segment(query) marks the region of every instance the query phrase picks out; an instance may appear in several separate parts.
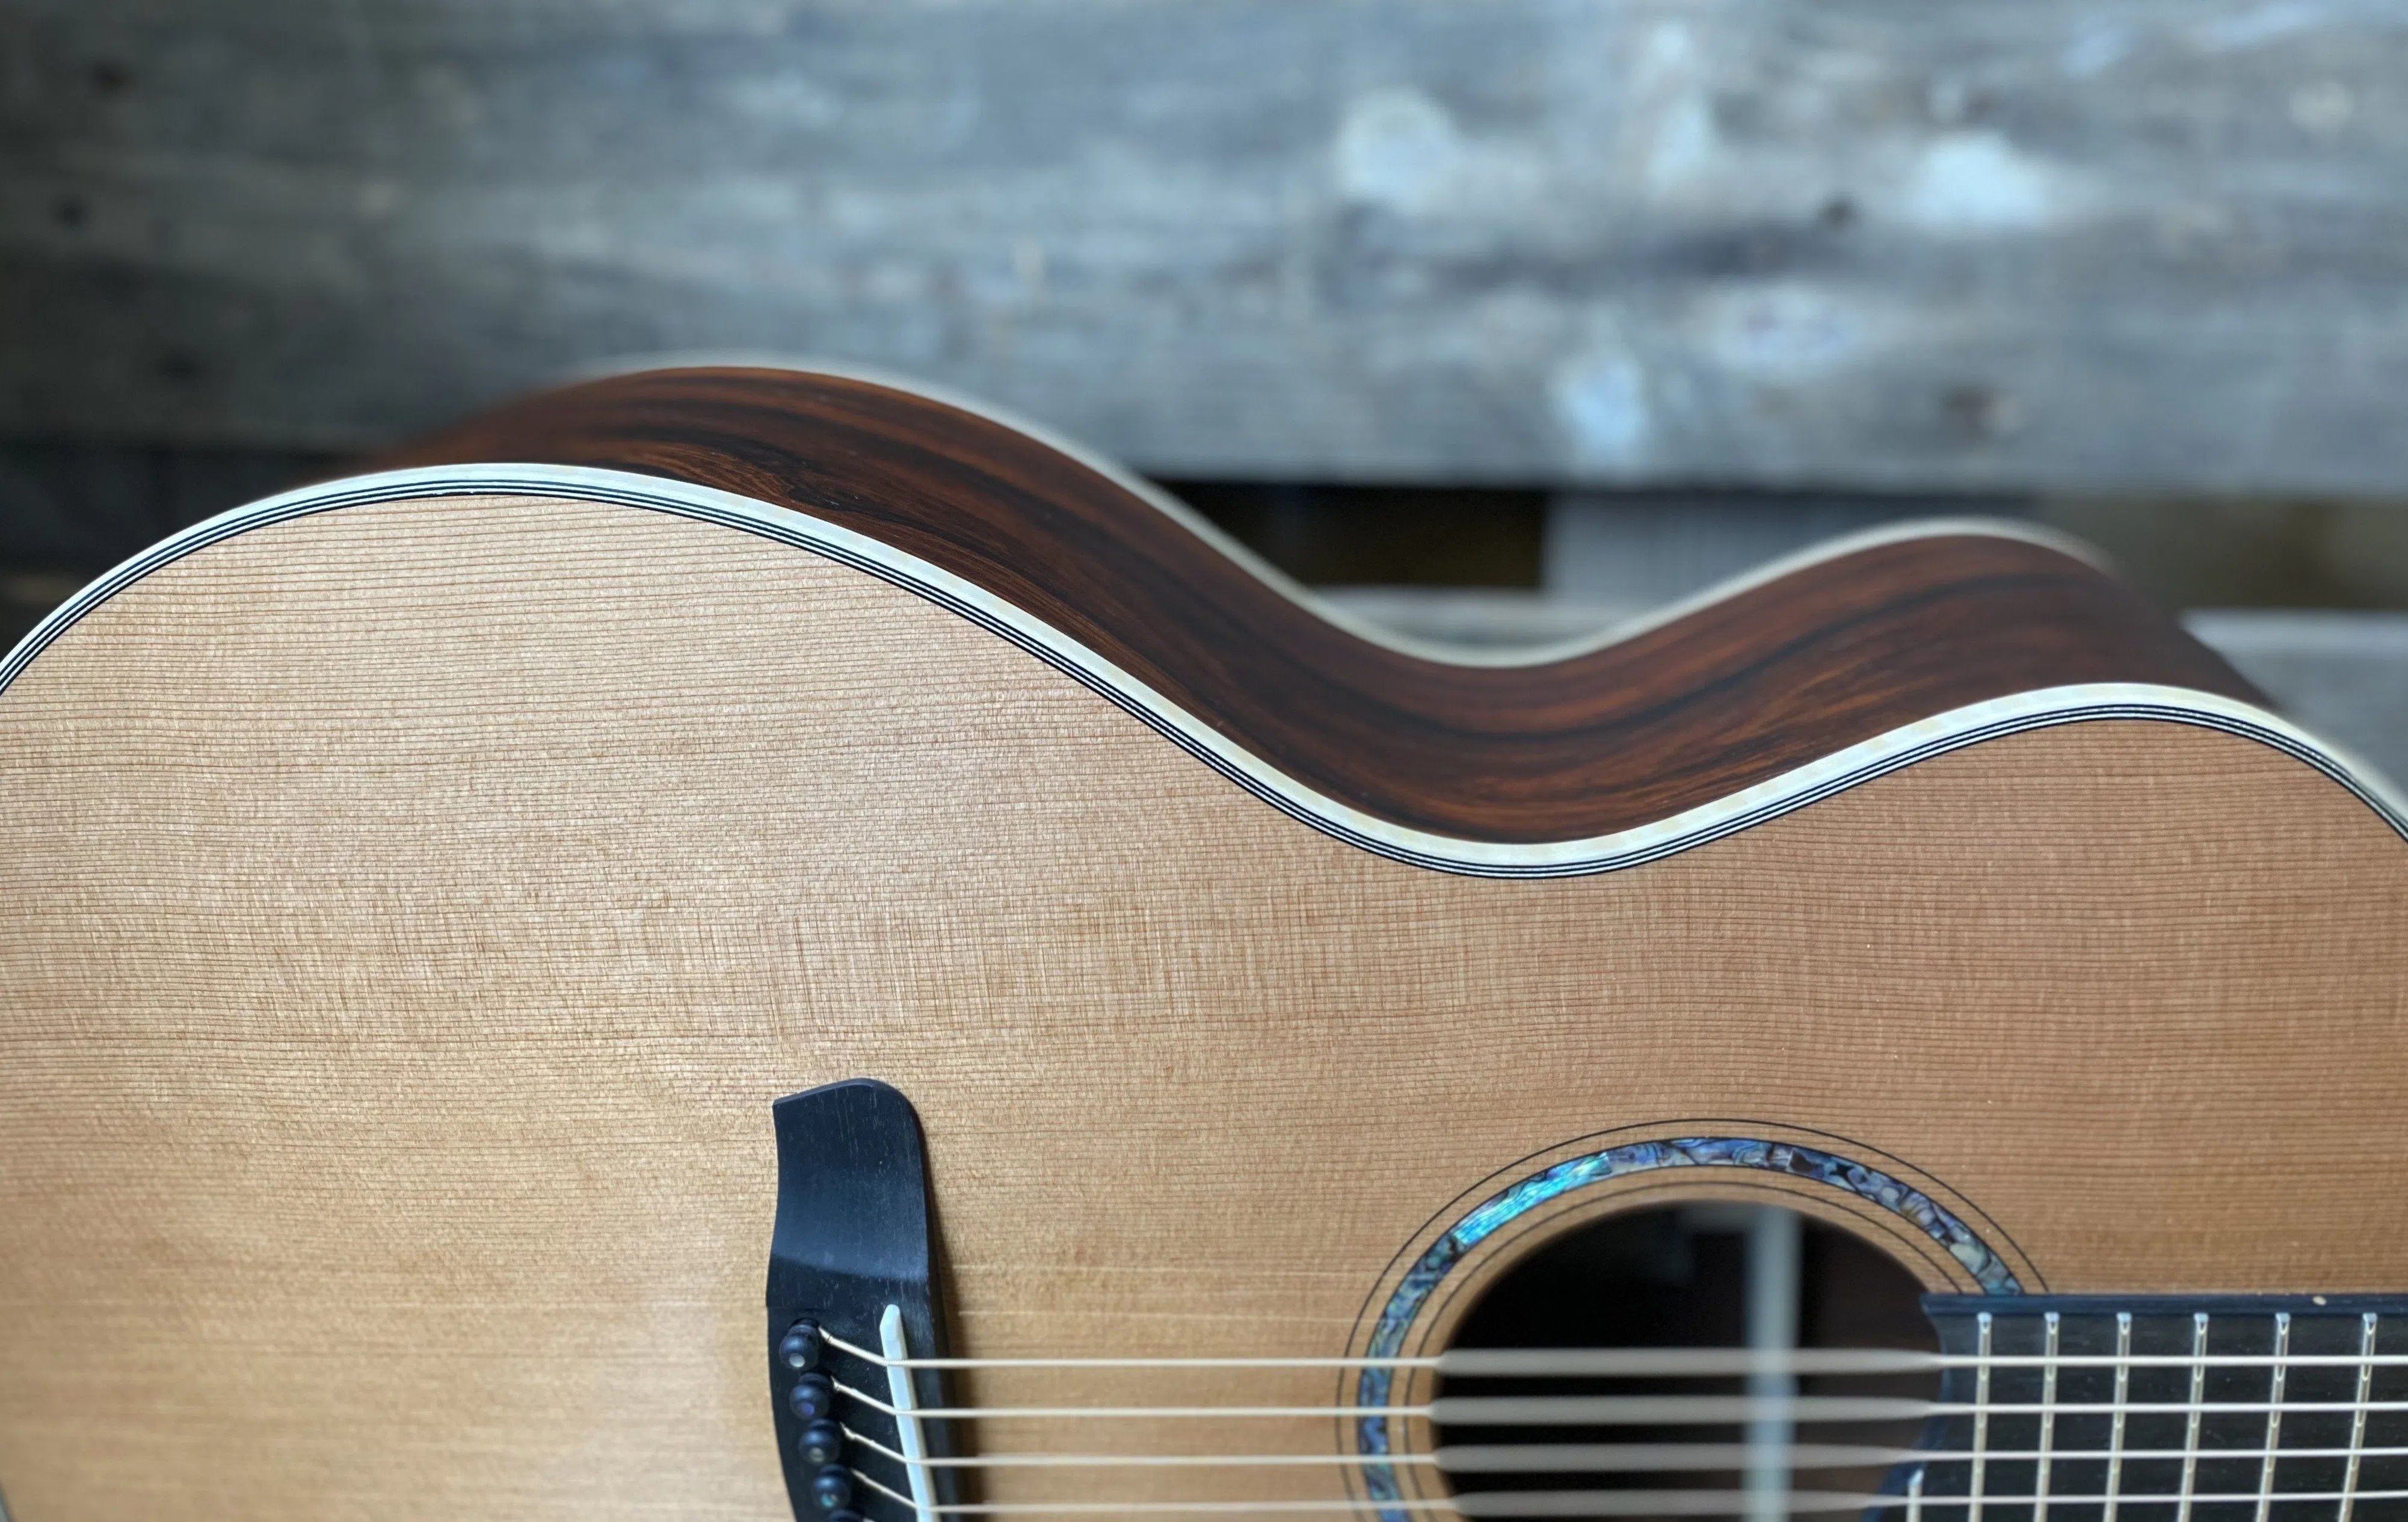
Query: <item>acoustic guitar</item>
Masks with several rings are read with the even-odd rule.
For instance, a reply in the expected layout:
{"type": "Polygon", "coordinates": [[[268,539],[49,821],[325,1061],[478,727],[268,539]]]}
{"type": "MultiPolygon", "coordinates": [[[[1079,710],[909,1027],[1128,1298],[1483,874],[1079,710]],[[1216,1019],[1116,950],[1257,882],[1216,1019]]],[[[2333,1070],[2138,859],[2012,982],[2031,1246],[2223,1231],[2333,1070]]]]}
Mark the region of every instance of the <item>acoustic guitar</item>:
{"type": "Polygon", "coordinates": [[[2271,712],[2244,681],[2072,546],[2019,526],[1945,524],[1847,540],[1579,648],[1474,661],[1350,625],[1126,474],[969,406],[845,376],[716,367],[620,376],[504,407],[361,474],[261,501],[177,535],[72,598],[0,666],[0,1480],[16,1522],[95,1519],[1226,1517],[1860,1515],[1919,1522],[2378,1522],[2408,1512],[2408,813],[2378,780],[2271,712]]]}

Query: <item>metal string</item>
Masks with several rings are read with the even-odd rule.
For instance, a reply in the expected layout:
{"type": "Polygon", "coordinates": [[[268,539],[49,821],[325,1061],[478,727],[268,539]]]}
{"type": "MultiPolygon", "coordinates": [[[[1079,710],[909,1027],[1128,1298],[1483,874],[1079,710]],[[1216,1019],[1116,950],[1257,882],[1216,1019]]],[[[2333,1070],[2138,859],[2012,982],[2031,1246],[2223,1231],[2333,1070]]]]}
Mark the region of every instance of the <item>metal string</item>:
{"type": "MultiPolygon", "coordinates": [[[[1804,1349],[1767,1353],[1740,1348],[1574,1349],[1452,1349],[1439,1355],[1381,1357],[914,1357],[892,1359],[823,1329],[821,1337],[828,1346],[877,1367],[965,1371],[1003,1369],[1155,1370],[1297,1369],[1300,1370],[1425,1369],[1454,1377],[1557,1375],[1568,1377],[1737,1376],[1770,1371],[1803,1376],[1921,1372],[1986,1366],[1996,1370],[2174,1367],[2187,1371],[2199,1361],[2194,1355],[2070,1355],[2052,1359],[2045,1355],[1948,1355],[1907,1349],[1804,1349]]],[[[2360,1357],[2350,1355],[2219,1355],[2205,1360],[2210,1370],[2273,1367],[2396,1367],[2408,1365],[2408,1354],[2360,1357]]]]}
{"type": "MultiPolygon", "coordinates": [[[[1911,1420],[1938,1415],[2019,1415],[2052,1410],[2059,1415],[2125,1413],[2201,1415],[2232,1413],[2378,1413],[2408,1410],[2408,1401],[2202,1401],[2099,1403],[1946,1402],[1891,1397],[1803,1396],[1783,1399],[1709,1395],[1442,1397],[1423,1404],[1371,1406],[1284,1405],[977,1407],[920,1409],[915,1414],[924,1419],[1039,1418],[1424,1418],[1444,1425],[1724,1425],[1766,1415],[1812,1422],[1911,1420]]],[[[837,1381],[836,1390],[888,1415],[896,1408],[864,1390],[837,1381]]]]}
{"type": "MultiPolygon", "coordinates": [[[[1585,1517],[1740,1515],[1750,1505],[1750,1491],[1723,1490],[1470,1492],[1451,1497],[1384,1500],[1370,1504],[1356,1499],[1241,1500],[1028,1501],[941,1503],[927,1509],[945,1515],[1158,1515],[1361,1513],[1368,1509],[1451,1514],[1469,1518],[1543,1515],[1585,1517]]],[[[1936,1506],[1951,1509],[1966,1506],[1968,1498],[1794,1490],[1774,1497],[1784,1511],[1794,1514],[1936,1506]]],[[[2255,1500],[2255,1492],[2197,1494],[2191,1500],[2205,1504],[2246,1503],[2255,1500]]],[[[856,1469],[853,1475],[868,1490],[908,1504],[908,1497],[856,1469]]],[[[2341,1490],[2286,1494],[2286,1501],[2332,1501],[2352,1499],[2341,1490]]],[[[2354,1500],[2408,1500],[2408,1489],[2356,1491],[2354,1500]]],[[[2101,1494],[2061,1494],[2049,1499],[2060,1504],[2095,1504],[2107,1499],[2101,1494]]],[[[2038,1493],[1991,1494],[1988,1502],[2004,1505],[2038,1501],[2038,1493]]]]}
{"type": "MultiPolygon", "coordinates": [[[[930,1468],[1287,1467],[1292,1466],[1355,1467],[1381,1466],[1431,1467],[1452,1472],[1648,1472],[1734,1470],[1744,1465],[1749,1449],[1741,1443],[1638,1443],[1630,1444],[1450,1444],[1428,1451],[1384,1454],[1155,1455],[1021,1453],[918,1459],[930,1468]]],[[[1866,1445],[1796,1443],[1785,1449],[1792,1469],[1967,1463],[1974,1457],[1970,1450],[1931,1450],[1866,1445]]],[[[2408,1446],[2367,1448],[2286,1448],[2278,1451],[2283,1458],[2408,1457],[2408,1446]]],[[[847,1440],[898,1463],[909,1462],[896,1449],[847,1427],[847,1440]]],[[[2034,1459],[2040,1451],[1988,1449],[1985,1456],[1992,1463],[2034,1459]]],[[[2120,1450],[2128,1459],[2179,1459],[2182,1449],[2120,1450]]],[[[2218,1460],[2265,1458],[2270,1449],[2217,1450],[2205,1456],[2218,1460]]],[[[2053,1457],[2059,1461],[2108,1458],[2111,1450],[2054,1450],[2053,1457]]]]}
{"type": "MultiPolygon", "coordinates": [[[[2272,1501],[2339,1501],[2339,1522],[2348,1522],[2357,1501],[2408,1499],[2408,1490],[2366,1491],[2358,1486],[2364,1459],[2408,1456],[2408,1448],[2366,1446],[2368,1414],[2408,1410],[2408,1401],[2370,1400],[2375,1370],[2408,1365],[2408,1356],[2375,1354],[2375,1314],[2366,1314],[2358,1355],[2290,1355],[2288,1314],[2277,1314],[2272,1354],[2209,1357],[2206,1314],[2197,1314],[2188,1355],[2133,1356],[2128,1314],[2119,1314],[2115,1355],[2061,1357],[2055,1334],[2042,1356],[1994,1355],[1986,1336],[1974,1357],[1885,1349],[1763,1351],[1744,1349],[1458,1349],[1433,1356],[1336,1358],[1268,1357],[920,1358],[883,1356],[824,1332],[827,1345],[898,1375],[907,1369],[1426,1370],[1455,1376],[1711,1377],[1765,1373],[1861,1374],[1974,1368],[1981,1389],[1971,1403],[1868,1397],[1684,1395],[1441,1397],[1423,1404],[1375,1406],[1094,1406],[959,1408],[918,1411],[920,1418],[1424,1418],[1439,1424],[1718,1425],[1755,1419],[1846,1421],[1973,1415],[1975,1446],[1965,1452],[1790,1442],[1783,1461],[1802,1470],[1916,1463],[1905,1495],[1731,1490],[1505,1492],[1380,1502],[1381,1508],[1482,1516],[1735,1515],[1769,1501],[1787,1513],[1904,1507],[1910,1522],[1933,1504],[1978,1518],[1986,1505],[2035,1503],[2040,1520],[2053,1504],[2128,1503],[2177,1504],[2183,1519],[2199,1504],[2255,1503],[2257,1522],[2265,1522],[2272,1501]],[[2347,1448],[2284,1448],[2280,1437],[2286,1413],[2348,1413],[2353,1420],[2347,1448]],[[2344,1367],[2357,1372],[2355,1400],[2286,1400],[2290,1369],[2344,1367]],[[2328,1492],[2276,1492],[2279,1462],[2321,1457],[2347,1459],[2343,1489],[2328,1492]],[[2202,1448],[2203,1416],[2222,1413],[2265,1413],[2263,1445],[2256,1449],[2202,1448]],[[2123,1444],[2128,1414],[2179,1414],[2187,1418],[2182,1449],[2129,1449],[2123,1444]],[[2258,1460],[2258,1486],[2249,1493],[2200,1494],[2195,1487],[2200,1460],[2258,1460]],[[2128,1394],[2132,1369],[2182,1368],[2188,1373],[2188,1401],[2131,1403],[2128,1394]],[[2128,1495],[2121,1486],[2126,1462],[2181,1459],[2181,1488],[2165,1497],[2128,1495]],[[2115,1400],[2104,1404],[2059,1402],[2057,1373],[2066,1368],[2112,1368],[2115,1400]],[[2205,1401],[2211,1369],[2269,1369],[2268,1400],[2205,1401]],[[2056,1446],[2057,1417],[2111,1414],[2110,1446],[2094,1452],[2056,1446]],[[2105,1494],[2086,1496],[2052,1492],[2054,1465],[2100,1457],[2109,1462],[2105,1494]],[[2044,1381],[2038,1404],[1989,1402],[1990,1373],[2005,1368],[2040,1368],[2044,1381]],[[2028,1452],[1987,1445],[1989,1416],[2038,1414],[2040,1446],[2028,1452]],[[1982,1484],[1989,1464],[2037,1459],[2031,1494],[1998,1495],[1982,1484]],[[1922,1482],[1929,1464],[1971,1464],[1967,1497],[1928,1497],[1922,1482]]],[[[928,1468],[1425,1466],[1444,1472],[1698,1472],[1741,1470],[1760,1454],[1743,1443],[1448,1444],[1425,1453],[1167,1455],[1007,1454],[918,1460],[928,1468]]],[[[927,1509],[952,1515],[1303,1513],[1360,1511],[1360,1500],[960,1503],[927,1509]]],[[[902,1463],[908,1456],[848,1428],[862,1451],[902,1463]]],[[[843,1395],[891,1415],[896,1407],[839,1382],[843,1395]]],[[[909,1505],[913,1499],[855,1470],[864,1486],[909,1505]]]]}

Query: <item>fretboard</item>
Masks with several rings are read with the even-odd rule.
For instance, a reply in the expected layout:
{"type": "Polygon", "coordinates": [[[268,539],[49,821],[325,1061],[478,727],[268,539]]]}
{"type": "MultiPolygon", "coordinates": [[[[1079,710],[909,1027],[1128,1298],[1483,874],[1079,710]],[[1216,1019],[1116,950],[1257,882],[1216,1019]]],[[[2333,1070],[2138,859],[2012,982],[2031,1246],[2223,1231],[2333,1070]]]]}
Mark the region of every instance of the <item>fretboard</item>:
{"type": "Polygon", "coordinates": [[[2408,1369],[2392,1360],[2408,1346],[2408,1305],[2347,1297],[2239,1298],[2178,1301],[2052,1298],[1945,1298],[1929,1303],[1951,1362],[1923,1446],[1934,1453],[1894,1471],[1885,1515],[1923,1522],[2194,1518],[2200,1522],[2396,1522],[2408,1516],[2408,1369]]]}

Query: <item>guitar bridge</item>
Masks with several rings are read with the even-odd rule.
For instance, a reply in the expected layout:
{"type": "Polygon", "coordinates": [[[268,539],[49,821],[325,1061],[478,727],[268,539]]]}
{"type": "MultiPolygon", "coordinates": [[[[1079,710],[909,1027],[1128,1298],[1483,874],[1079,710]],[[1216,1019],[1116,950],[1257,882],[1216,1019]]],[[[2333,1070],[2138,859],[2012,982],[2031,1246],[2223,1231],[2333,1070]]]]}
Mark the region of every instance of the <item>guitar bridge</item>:
{"type": "Polygon", "coordinates": [[[916,1113],[899,1091],[872,1080],[852,1080],[789,1096],[773,1106],[780,1178],[767,1293],[770,1394],[783,1472],[796,1517],[812,1522],[939,1522],[937,1509],[957,1499],[957,1471],[942,1462],[955,1455],[945,1408],[941,1371],[912,1363],[944,1356],[924,1146],[916,1113]]]}

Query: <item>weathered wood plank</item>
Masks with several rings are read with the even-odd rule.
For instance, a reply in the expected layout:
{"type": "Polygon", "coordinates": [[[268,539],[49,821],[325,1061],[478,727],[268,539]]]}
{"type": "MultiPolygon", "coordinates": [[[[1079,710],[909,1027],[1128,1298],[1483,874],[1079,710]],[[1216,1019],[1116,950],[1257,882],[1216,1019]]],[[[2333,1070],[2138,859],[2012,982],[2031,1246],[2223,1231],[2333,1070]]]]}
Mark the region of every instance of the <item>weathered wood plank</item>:
{"type": "Polygon", "coordinates": [[[576,366],[647,349],[775,349],[879,363],[993,396],[1156,471],[1186,475],[2389,492],[2408,478],[2408,6],[2386,0],[1014,0],[806,5],[772,0],[0,0],[0,429],[289,445],[374,443],[576,366]]]}

